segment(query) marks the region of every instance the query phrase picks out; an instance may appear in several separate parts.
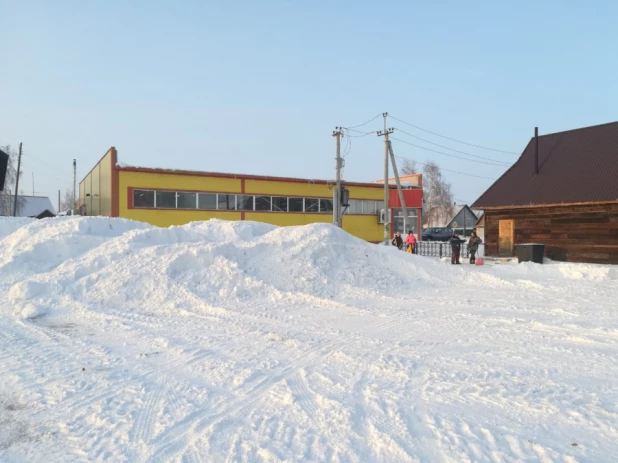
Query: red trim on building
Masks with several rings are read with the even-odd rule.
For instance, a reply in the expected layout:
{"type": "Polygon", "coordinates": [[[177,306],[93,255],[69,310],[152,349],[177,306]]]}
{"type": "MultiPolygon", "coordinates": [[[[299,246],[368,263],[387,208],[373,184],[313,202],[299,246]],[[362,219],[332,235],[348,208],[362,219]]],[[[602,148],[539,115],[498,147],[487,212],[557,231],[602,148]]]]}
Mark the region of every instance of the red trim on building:
{"type": "MultiPolygon", "coordinates": [[[[119,168],[117,165],[117,151],[115,147],[111,147],[111,169],[111,179],[112,183],[111,188],[111,217],[119,217],[119,168]]],[[[128,196],[132,202],[132,194],[128,196]]]]}
{"type": "Polygon", "coordinates": [[[126,190],[128,190],[127,197],[127,205],[128,209],[134,209],[133,200],[134,196],[133,192],[134,190],[134,188],[130,187],[126,190]]]}
{"type": "Polygon", "coordinates": [[[246,190],[245,187],[245,180],[247,180],[243,178],[242,180],[241,178],[241,194],[245,194],[246,190]]]}
{"type": "MultiPolygon", "coordinates": [[[[402,190],[407,209],[408,208],[422,208],[422,189],[408,189],[402,190]]],[[[398,190],[391,190],[389,196],[389,207],[394,208],[401,208],[401,202],[399,198],[398,190]]]]}

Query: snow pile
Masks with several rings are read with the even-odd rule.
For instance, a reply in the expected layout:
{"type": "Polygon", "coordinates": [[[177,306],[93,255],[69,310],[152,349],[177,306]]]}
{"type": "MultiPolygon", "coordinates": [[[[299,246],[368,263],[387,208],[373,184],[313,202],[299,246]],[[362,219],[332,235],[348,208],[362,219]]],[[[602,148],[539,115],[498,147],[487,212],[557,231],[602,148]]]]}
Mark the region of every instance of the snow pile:
{"type": "Polygon", "coordinates": [[[613,461],[618,453],[618,312],[618,280],[615,267],[576,264],[455,266],[363,242],[332,226],[323,224],[284,228],[249,222],[210,221],[163,229],[136,222],[106,218],[68,217],[22,223],[0,237],[0,365],[4,374],[0,392],[0,461],[325,461],[376,462],[613,461]]]}
{"type": "Polygon", "coordinates": [[[13,233],[17,230],[26,225],[33,222],[38,219],[29,218],[15,217],[8,217],[0,216],[0,239],[13,233]]]}
{"type": "Polygon", "coordinates": [[[0,242],[0,271],[7,273],[0,286],[8,285],[8,298],[23,312],[20,302],[28,301],[27,315],[41,313],[29,307],[34,303],[41,303],[51,295],[78,298],[88,304],[95,303],[117,308],[142,310],[144,298],[158,302],[159,310],[177,310],[177,305],[168,296],[179,291],[189,293],[204,303],[233,309],[241,300],[253,306],[264,300],[291,303],[305,303],[314,299],[320,300],[357,301],[379,294],[387,295],[423,286],[445,287],[448,279],[439,263],[410,256],[392,249],[368,244],[331,225],[317,224],[301,227],[279,228],[261,223],[212,221],[165,229],[151,227],[140,223],[106,218],[70,218],[57,221],[36,222],[24,227],[0,242]]]}

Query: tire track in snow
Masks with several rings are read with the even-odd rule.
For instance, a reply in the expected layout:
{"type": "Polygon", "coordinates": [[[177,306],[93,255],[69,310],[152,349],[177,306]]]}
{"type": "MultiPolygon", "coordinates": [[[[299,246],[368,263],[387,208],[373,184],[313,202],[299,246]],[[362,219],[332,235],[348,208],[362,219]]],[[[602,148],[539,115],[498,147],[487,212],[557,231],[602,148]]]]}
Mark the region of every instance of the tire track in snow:
{"type": "Polygon", "coordinates": [[[206,412],[199,410],[192,412],[167,432],[163,433],[157,440],[160,445],[149,461],[169,460],[183,453],[206,433],[209,427],[225,419],[231,415],[238,415],[253,404],[278,383],[292,376],[295,372],[329,356],[335,348],[342,349],[356,341],[358,337],[368,334],[377,334],[403,321],[399,319],[394,318],[376,326],[371,326],[359,331],[318,344],[304,351],[285,367],[279,368],[277,372],[253,385],[238,398],[238,396],[225,400],[212,411],[206,412]],[[184,436],[188,437],[187,442],[181,442],[184,436]]]}
{"type": "Polygon", "coordinates": [[[162,395],[166,388],[158,381],[154,381],[155,386],[154,390],[148,393],[148,398],[141,409],[138,416],[135,421],[132,429],[130,433],[132,440],[137,442],[141,441],[148,442],[151,440],[153,432],[155,415],[161,409],[162,395]]]}
{"type": "Polygon", "coordinates": [[[305,369],[301,368],[290,378],[286,380],[288,386],[292,392],[301,408],[305,413],[307,417],[313,421],[315,420],[315,416],[318,410],[317,406],[314,399],[315,394],[309,390],[307,382],[305,369]]]}

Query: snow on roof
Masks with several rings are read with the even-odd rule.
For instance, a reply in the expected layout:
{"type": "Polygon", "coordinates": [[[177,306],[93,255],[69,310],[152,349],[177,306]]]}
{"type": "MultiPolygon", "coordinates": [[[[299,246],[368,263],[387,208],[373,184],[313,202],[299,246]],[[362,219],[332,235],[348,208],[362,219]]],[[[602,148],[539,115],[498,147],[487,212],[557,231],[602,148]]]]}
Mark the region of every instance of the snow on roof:
{"type": "Polygon", "coordinates": [[[16,216],[19,217],[34,217],[47,210],[54,214],[55,214],[55,210],[49,197],[37,196],[32,196],[18,195],[18,204],[16,216]]]}

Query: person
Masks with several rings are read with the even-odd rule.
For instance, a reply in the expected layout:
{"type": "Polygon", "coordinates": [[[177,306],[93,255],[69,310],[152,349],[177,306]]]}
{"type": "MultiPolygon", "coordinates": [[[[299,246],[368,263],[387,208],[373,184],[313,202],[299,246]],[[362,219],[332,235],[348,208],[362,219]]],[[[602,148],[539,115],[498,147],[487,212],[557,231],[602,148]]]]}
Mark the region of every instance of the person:
{"type": "Polygon", "coordinates": [[[468,249],[470,253],[470,264],[475,264],[476,260],[476,254],[478,250],[479,246],[482,242],[482,240],[477,236],[476,232],[472,232],[471,237],[468,243],[468,249]]]}
{"type": "Polygon", "coordinates": [[[464,242],[460,239],[458,233],[454,231],[454,235],[449,239],[452,249],[451,264],[455,264],[459,265],[460,263],[459,259],[460,259],[461,244],[464,242]]]}
{"type": "Polygon", "coordinates": [[[409,231],[408,234],[407,239],[406,237],[407,252],[413,254],[414,252],[415,245],[416,241],[416,239],[412,231],[409,231]]]}
{"type": "Polygon", "coordinates": [[[396,233],[392,241],[392,244],[395,246],[400,250],[404,249],[403,248],[403,240],[401,236],[400,232],[396,232],[396,233]]]}

